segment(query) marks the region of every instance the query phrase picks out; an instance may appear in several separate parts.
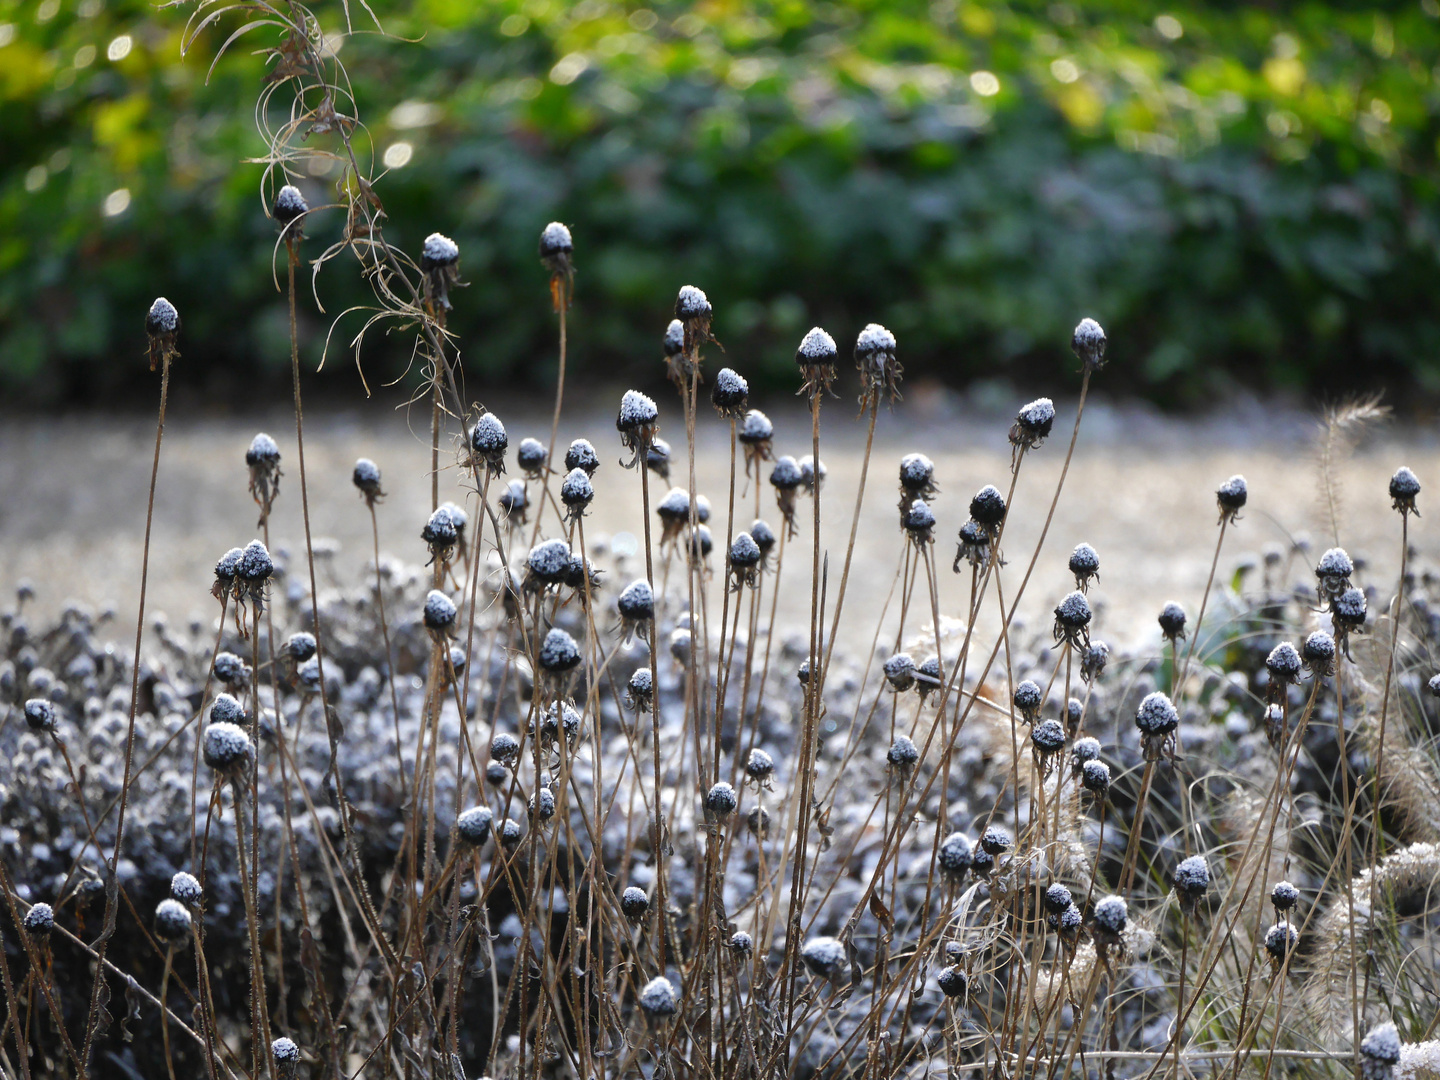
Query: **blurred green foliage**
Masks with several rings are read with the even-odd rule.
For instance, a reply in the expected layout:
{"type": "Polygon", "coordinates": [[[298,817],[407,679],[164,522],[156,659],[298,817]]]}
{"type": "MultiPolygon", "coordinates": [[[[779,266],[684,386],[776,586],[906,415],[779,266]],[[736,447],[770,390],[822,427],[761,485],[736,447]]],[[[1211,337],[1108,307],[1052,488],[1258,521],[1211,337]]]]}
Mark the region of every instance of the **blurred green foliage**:
{"type": "MultiPolygon", "coordinates": [[[[493,384],[544,387],[553,376],[554,320],[535,241],[550,218],[572,224],[578,270],[572,372],[657,379],[661,336],[677,286],[691,281],[709,292],[730,362],[763,383],[790,385],[794,344],[813,322],[848,340],[871,319],[895,330],[910,377],[1034,379],[1075,371],[1064,345],[1079,315],[1094,314],[1111,333],[1110,387],[1184,405],[1236,385],[1313,390],[1382,383],[1440,392],[1440,312],[1433,300],[1440,236],[1436,161],[1440,122],[1440,0],[1356,10],[1323,4],[1000,3],[993,0],[717,0],[691,5],[590,0],[418,0],[403,9],[376,7],[384,35],[358,4],[318,10],[364,126],[359,145],[374,154],[390,239],[413,252],[432,229],[459,241],[465,281],[453,317],[473,393],[493,384]]],[[[0,0],[0,386],[10,400],[107,400],[149,385],[139,331],[151,297],[169,295],[185,317],[183,379],[223,403],[280,381],[288,359],[285,311],[272,279],[275,232],[263,209],[255,101],[264,84],[265,27],[237,39],[210,68],[243,13],[224,16],[181,58],[188,5],[157,8],[135,0],[0,0]]],[[[318,361],[332,317],[369,295],[348,257],[325,266],[305,323],[307,357],[318,361]]],[[[410,350],[399,334],[368,340],[363,360],[371,387],[406,370],[410,350]]],[[[308,255],[338,237],[345,216],[337,209],[310,218],[308,255]]],[[[312,207],[337,202],[332,176],[300,180],[312,207]]],[[[354,316],[336,330],[326,368],[345,365],[354,316]]]]}

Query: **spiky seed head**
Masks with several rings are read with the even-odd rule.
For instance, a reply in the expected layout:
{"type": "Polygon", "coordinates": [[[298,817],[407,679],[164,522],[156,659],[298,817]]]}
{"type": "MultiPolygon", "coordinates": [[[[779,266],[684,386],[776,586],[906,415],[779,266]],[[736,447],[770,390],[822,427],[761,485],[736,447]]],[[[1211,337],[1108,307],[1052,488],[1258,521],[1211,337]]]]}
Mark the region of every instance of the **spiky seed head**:
{"type": "Polygon", "coordinates": [[[750,750],[745,766],[746,776],[753,780],[762,782],[768,780],[773,776],[775,768],[774,760],[770,754],[761,748],[754,747],[750,750]]]}
{"type": "Polygon", "coordinates": [[[273,437],[266,433],[260,432],[255,435],[245,454],[246,466],[271,468],[280,463],[281,455],[279,448],[273,437]]]}
{"type": "Polygon", "coordinates": [[[1006,511],[1005,499],[994,485],[984,485],[970,501],[969,510],[972,519],[988,530],[992,531],[998,528],[1004,519],[1006,511]]]}
{"type": "Polygon", "coordinates": [[[1178,603],[1172,601],[1166,603],[1157,620],[1164,636],[1173,641],[1185,636],[1185,629],[1187,618],[1184,608],[1178,603]]]}
{"type": "Polygon", "coordinates": [[[443,592],[437,589],[433,589],[428,592],[423,610],[423,619],[425,627],[429,630],[442,633],[447,632],[455,625],[458,610],[452,600],[443,592]]]}
{"type": "Polygon", "coordinates": [[[367,458],[359,458],[355,463],[352,475],[352,482],[357,489],[364,494],[371,495],[379,495],[381,485],[381,471],[376,463],[367,458]]]}
{"type": "Polygon", "coordinates": [[[756,445],[767,442],[773,439],[774,431],[772,423],[764,413],[756,409],[749,409],[745,414],[737,430],[737,437],[739,441],[747,445],[756,445]]]}
{"type": "Polygon", "coordinates": [[[1137,727],[1145,736],[1166,736],[1177,729],[1179,722],[1179,715],[1169,696],[1160,690],[1147,694],[1136,711],[1135,722],[1137,727]]]}
{"type": "Polygon", "coordinates": [[[547,634],[541,646],[539,657],[539,662],[541,669],[552,674],[568,672],[578,666],[581,660],[581,654],[575,639],[566,631],[558,627],[553,627],[547,634]]]}
{"type": "Polygon", "coordinates": [[[22,921],[23,927],[28,934],[37,937],[47,937],[54,928],[54,911],[50,904],[43,902],[37,902],[30,907],[22,921]]]}
{"type": "Polygon", "coordinates": [[[644,890],[636,886],[629,886],[623,891],[620,900],[621,909],[626,918],[635,923],[642,921],[648,912],[649,906],[649,900],[644,890]]]}
{"type": "Polygon", "coordinates": [[[764,554],[750,533],[742,531],[736,534],[732,542],[730,550],[730,560],[733,567],[743,570],[758,566],[764,554]]]}
{"type": "Polygon", "coordinates": [[[52,732],[55,728],[55,710],[51,701],[46,698],[33,698],[26,701],[24,707],[24,716],[29,729],[36,732],[52,732]]]}
{"type": "Polygon", "coordinates": [[[300,190],[292,185],[286,184],[278,191],[272,207],[272,216],[282,226],[287,225],[309,211],[308,204],[300,190]]]}
{"type": "Polygon", "coordinates": [[[1026,679],[1016,686],[1012,695],[1012,699],[1014,706],[1027,721],[1032,721],[1038,714],[1043,704],[1043,694],[1039,686],[1032,680],[1026,679]]]}
{"type": "Polygon", "coordinates": [[[1081,776],[1082,786],[1088,791],[1098,796],[1103,796],[1108,790],[1111,780],[1109,767],[1105,762],[1097,759],[1083,762],[1081,776]]]}
{"type": "Polygon", "coordinates": [[[1009,833],[1001,827],[993,825],[985,830],[980,839],[980,846],[988,855],[997,856],[1002,854],[1011,849],[1013,843],[1009,833]]]}
{"type": "Polygon", "coordinates": [[[206,765],[217,772],[224,774],[234,774],[246,768],[253,757],[254,749],[248,733],[237,724],[228,722],[211,722],[206,730],[203,742],[203,755],[206,765]]]}
{"type": "Polygon", "coordinates": [[[1331,615],[1337,626],[1345,630],[1356,630],[1362,628],[1366,620],[1367,610],[1367,603],[1365,595],[1360,589],[1352,586],[1336,597],[1332,603],[1331,615]]]}
{"type": "Polygon", "coordinates": [[[458,263],[459,249],[455,242],[442,234],[435,232],[426,237],[422,246],[421,266],[423,270],[428,270],[452,267],[458,263]]]}
{"type": "Polygon", "coordinates": [[[907,735],[898,735],[892,743],[887,753],[887,761],[891,767],[902,772],[913,768],[919,760],[919,751],[914,742],[907,735]]]}
{"type": "Polygon", "coordinates": [[[147,333],[153,337],[177,334],[180,328],[180,318],[174,305],[164,297],[157,297],[147,311],[146,324],[147,333]]]}
{"type": "Polygon", "coordinates": [[[1057,719],[1047,719],[1035,725],[1031,733],[1031,738],[1036,752],[1046,756],[1055,754],[1063,749],[1066,737],[1064,727],[1057,719]]]}
{"type": "Polygon", "coordinates": [[[551,259],[557,256],[573,254],[573,240],[570,229],[562,223],[555,221],[546,225],[541,234],[539,242],[539,254],[542,259],[551,259]]]}
{"type": "Polygon", "coordinates": [[[885,660],[883,667],[885,676],[891,687],[898,691],[904,691],[909,689],[914,685],[916,668],[915,662],[908,654],[898,653],[885,660]]]}
{"type": "Polygon", "coordinates": [[[274,564],[264,544],[259,539],[254,539],[245,547],[237,572],[239,577],[252,586],[268,580],[274,572],[274,564]]]}
{"type": "Polygon", "coordinates": [[[793,457],[786,455],[777,459],[771,473],[770,481],[773,486],[782,491],[791,491],[799,487],[802,482],[802,475],[799,465],[793,457]]]}
{"type": "Polygon", "coordinates": [[[517,464],[521,470],[530,476],[537,477],[545,465],[548,455],[546,448],[539,440],[529,437],[521,441],[517,449],[517,464]]]}
{"type": "Polygon", "coordinates": [[[1265,664],[1270,679],[1278,684],[1285,685],[1298,681],[1302,668],[1302,661],[1299,653],[1289,641],[1276,645],[1268,655],[1265,664]]]}
{"type": "Polygon", "coordinates": [[[491,759],[506,763],[514,763],[518,758],[520,748],[518,739],[513,735],[507,732],[497,732],[492,738],[490,749],[491,759]]]}
{"type": "Polygon", "coordinates": [[[1283,912],[1291,910],[1297,905],[1299,898],[1299,891],[1290,881],[1281,881],[1274,886],[1271,893],[1271,902],[1276,909],[1283,912]]]}
{"type": "Polygon", "coordinates": [[[829,980],[837,979],[843,971],[846,963],[846,953],[844,945],[834,937],[824,936],[817,936],[806,940],[801,949],[801,958],[807,969],[815,976],[829,980]]]}
{"type": "Polygon", "coordinates": [[[651,1018],[662,1019],[675,1015],[678,1010],[679,1002],[677,990],[667,977],[657,976],[648,982],[640,992],[639,1005],[651,1018]]]}
{"type": "Polygon", "coordinates": [[[1048,886],[1044,895],[1044,901],[1047,911],[1051,914],[1058,915],[1073,904],[1073,897],[1070,889],[1062,883],[1056,882],[1048,886]]]}
{"type": "Polygon", "coordinates": [[[736,792],[733,786],[727,782],[721,781],[713,785],[706,794],[705,801],[705,810],[706,814],[716,819],[723,820],[733,813],[738,805],[738,800],[736,792]]]}
{"type": "Polygon", "coordinates": [[[192,930],[193,922],[190,910],[180,902],[172,898],[166,898],[157,905],[154,917],[154,932],[157,939],[172,948],[188,941],[192,930]]]}
{"type": "Polygon", "coordinates": [[[676,318],[683,322],[691,322],[698,319],[707,319],[713,316],[713,308],[705,293],[697,287],[685,284],[679,291],[674,311],[676,318]]]}
{"type": "MultiPolygon", "coordinates": [[[[565,466],[567,470],[581,469],[589,476],[593,476],[600,463],[598,455],[593,446],[588,440],[581,438],[573,441],[567,450],[565,458],[565,466]]],[[[535,442],[538,447],[538,441],[526,440],[535,442]]]]}
{"type": "Polygon", "coordinates": [[[834,339],[828,332],[817,326],[807,332],[796,351],[796,363],[802,367],[829,366],[834,364],[838,356],[838,350],[834,339]]]}
{"type": "Polygon", "coordinates": [[[464,811],[457,817],[455,826],[457,836],[463,843],[473,847],[480,847],[488,839],[493,823],[493,812],[486,806],[475,806],[464,811]]]}
{"type": "Polygon", "coordinates": [[[1072,349],[1077,357],[1081,359],[1087,371],[1094,371],[1103,366],[1107,342],[1105,332],[1094,319],[1087,317],[1082,319],[1075,329],[1072,336],[1072,349]]]}
{"type": "Polygon", "coordinates": [[[616,427],[621,433],[632,433],[645,426],[653,425],[658,418],[658,409],[653,399],[636,390],[627,390],[624,394],[617,414],[616,427]]]}
{"type": "Polygon", "coordinates": [[[197,878],[185,871],[181,871],[172,876],[170,888],[171,897],[181,903],[194,908],[199,905],[203,896],[201,886],[197,878]]]}
{"type": "Polygon", "coordinates": [[[711,392],[712,404],[720,415],[726,417],[740,417],[748,407],[748,382],[731,368],[725,367],[717,372],[712,383],[711,392]]]}
{"type": "Polygon", "coordinates": [[[937,984],[944,995],[948,998],[955,999],[963,996],[968,986],[968,979],[963,970],[956,966],[950,965],[942,969],[937,976],[937,984]]]}
{"type": "Polygon", "coordinates": [[[1415,501],[1422,487],[1415,473],[1408,466],[1401,466],[1393,475],[1389,483],[1389,493],[1392,499],[1393,508],[1403,513],[1418,512],[1415,501]]]}

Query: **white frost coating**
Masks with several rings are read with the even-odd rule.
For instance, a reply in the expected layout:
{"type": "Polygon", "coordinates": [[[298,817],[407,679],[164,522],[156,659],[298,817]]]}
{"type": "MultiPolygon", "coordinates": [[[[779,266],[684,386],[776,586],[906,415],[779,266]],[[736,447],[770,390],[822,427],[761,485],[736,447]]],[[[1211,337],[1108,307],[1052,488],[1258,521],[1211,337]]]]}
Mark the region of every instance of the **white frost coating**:
{"type": "Polygon", "coordinates": [[[685,285],[679,290],[675,311],[678,320],[686,320],[708,316],[712,313],[712,308],[705,293],[697,287],[690,285],[685,285]]]}
{"type": "Polygon", "coordinates": [[[893,354],[897,346],[896,338],[892,332],[880,324],[871,323],[866,325],[857,337],[856,352],[862,356],[873,356],[879,354],[893,354]]]}
{"type": "Polygon", "coordinates": [[[653,399],[636,390],[629,390],[623,395],[617,418],[617,427],[622,431],[653,423],[658,418],[658,409],[653,399]]]}
{"type": "Polygon", "coordinates": [[[431,589],[427,595],[424,607],[424,616],[425,624],[432,629],[446,629],[454,622],[457,612],[454,604],[447,595],[439,590],[431,589]]]}
{"type": "Polygon", "coordinates": [[[147,316],[147,328],[153,333],[172,333],[178,329],[179,321],[178,311],[170,301],[163,297],[159,297],[152,303],[147,316]]]}
{"type": "Polygon", "coordinates": [[[427,236],[423,244],[422,253],[424,260],[434,266],[447,266],[457,262],[459,255],[458,245],[448,237],[437,232],[427,236]]]}
{"type": "Polygon", "coordinates": [[[655,1016],[672,1016],[678,1009],[678,994],[670,980],[663,976],[656,976],[645,985],[639,996],[639,1003],[646,1012],[655,1016]]]}
{"type": "Polygon", "coordinates": [[[798,364],[818,364],[833,363],[838,354],[837,346],[832,336],[820,327],[814,327],[804,337],[797,350],[796,357],[798,364]]]}
{"type": "Polygon", "coordinates": [[[246,732],[236,724],[227,722],[211,723],[204,734],[203,755],[208,766],[217,769],[230,768],[248,760],[253,751],[251,740],[246,732]]]}
{"type": "Polygon", "coordinates": [[[571,233],[567,226],[557,221],[548,224],[542,231],[540,245],[542,255],[573,252],[573,241],[571,233]]]}

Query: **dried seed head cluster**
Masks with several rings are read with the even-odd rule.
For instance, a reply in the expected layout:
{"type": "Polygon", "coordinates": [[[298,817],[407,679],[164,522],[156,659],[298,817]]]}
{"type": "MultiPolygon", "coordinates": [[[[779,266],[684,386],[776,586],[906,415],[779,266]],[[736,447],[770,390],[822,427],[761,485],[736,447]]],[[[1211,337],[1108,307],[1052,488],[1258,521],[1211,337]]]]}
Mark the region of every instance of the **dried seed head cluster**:
{"type": "Polygon", "coordinates": [[[813,396],[823,390],[829,393],[836,375],[837,347],[833,337],[817,325],[807,332],[796,351],[795,358],[802,375],[802,387],[800,393],[813,396]]]}
{"type": "Polygon", "coordinates": [[[857,366],[861,374],[862,390],[860,401],[863,408],[872,396],[877,401],[882,394],[887,395],[892,403],[902,398],[898,388],[903,369],[896,357],[897,343],[894,334],[885,327],[875,323],[865,325],[857,338],[854,353],[857,366]]]}
{"type": "Polygon", "coordinates": [[[1017,460],[1020,452],[1039,448],[1051,433],[1056,413],[1052,399],[1042,397],[1027,404],[1018,411],[1009,433],[1009,440],[1014,448],[1017,460]]]}

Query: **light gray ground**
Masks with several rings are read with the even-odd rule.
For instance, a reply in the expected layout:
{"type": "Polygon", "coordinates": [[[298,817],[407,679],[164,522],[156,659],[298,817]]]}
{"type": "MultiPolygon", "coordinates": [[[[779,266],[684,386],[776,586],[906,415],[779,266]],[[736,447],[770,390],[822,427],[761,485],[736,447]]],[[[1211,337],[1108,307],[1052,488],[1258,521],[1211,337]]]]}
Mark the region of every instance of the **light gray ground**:
{"type": "MultiPolygon", "coordinates": [[[[1242,556],[1308,533],[1317,553],[1334,542],[1320,515],[1311,418],[1240,403],[1203,419],[1172,419],[1135,406],[1113,407],[1092,398],[1046,544],[1020,610],[1031,626],[1049,625],[1051,607],[1074,586],[1065,563],[1075,543],[1090,541],[1101,555],[1096,635],[1119,644],[1155,637],[1155,616],[1166,600],[1179,600],[1195,617],[1217,539],[1214,488],[1237,471],[1250,481],[1250,505],[1226,540],[1219,567],[1227,576],[1242,556]]],[[[0,430],[0,603],[9,607],[15,583],[27,578],[37,586],[42,615],[73,597],[93,606],[114,602],[121,626],[134,623],[154,431],[152,417],[9,418],[0,430]]],[[[304,549],[293,414],[283,406],[254,419],[197,419],[176,408],[166,428],[153,532],[148,607],[176,619],[216,613],[209,591],[215,558],[256,535],[257,510],[248,493],[244,453],[255,431],[268,430],[282,447],[284,476],[272,527],[276,546],[304,549]]],[[[956,405],[956,398],[915,387],[905,405],[880,414],[841,634],[847,652],[866,653],[901,561],[896,468],[902,454],[919,450],[934,458],[940,493],[935,502],[940,611],[953,617],[963,611],[970,577],[951,573],[956,536],[971,495],[986,482],[1009,487],[1009,414],[956,405]]],[[[430,511],[428,416],[423,408],[406,415],[379,401],[362,411],[316,413],[307,419],[307,461],[313,534],[339,542],[334,569],[351,582],[372,559],[370,517],[349,479],[354,459],[366,455],[382,466],[388,498],[379,506],[381,552],[418,563],[426,559],[419,533],[430,511]]],[[[1423,556],[1438,554],[1431,523],[1440,509],[1440,451],[1432,434],[1393,428],[1383,430],[1338,469],[1343,495],[1340,543],[1371,561],[1370,581],[1388,581],[1398,562],[1399,516],[1391,511],[1386,482],[1397,465],[1409,464],[1427,486],[1410,537],[1423,556]]],[[[596,504],[584,530],[591,541],[627,531],[642,539],[639,474],[622,469],[612,410],[619,390],[568,406],[561,425],[560,447],[579,435],[592,439],[604,464],[595,476],[596,504]]],[[[831,604],[838,588],[864,445],[864,427],[851,400],[825,400],[820,453],[829,470],[822,501],[831,604]]],[[[1005,542],[1007,604],[1025,572],[1054,493],[1074,417],[1074,402],[1061,402],[1052,440],[1024,460],[1005,542]]],[[[706,405],[699,420],[698,488],[711,499],[717,548],[725,535],[729,430],[706,405]]],[[[808,625],[811,503],[801,496],[802,535],[787,551],[779,625],[790,631],[808,625]]],[[[810,451],[810,417],[794,399],[772,403],[776,454],[810,451]]],[[[489,401],[511,433],[510,471],[521,437],[549,435],[549,409],[489,401]]],[[[685,429],[676,398],[660,397],[662,434],[676,450],[672,481],[685,485],[685,429]]],[[[462,500],[461,476],[450,448],[442,456],[441,499],[462,500]]],[[[742,475],[737,492],[736,528],[749,526],[756,502],[742,475]]],[[[779,529],[774,497],[767,482],[760,493],[761,514],[779,529]]],[[[644,573],[640,558],[625,573],[644,573]]],[[[544,531],[558,532],[552,514],[544,531]]]]}

